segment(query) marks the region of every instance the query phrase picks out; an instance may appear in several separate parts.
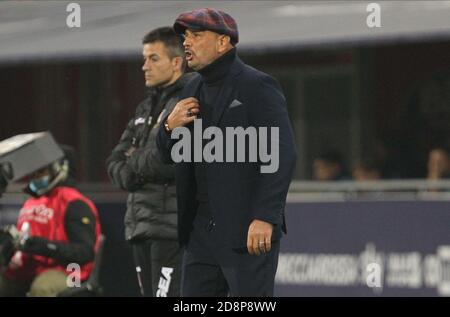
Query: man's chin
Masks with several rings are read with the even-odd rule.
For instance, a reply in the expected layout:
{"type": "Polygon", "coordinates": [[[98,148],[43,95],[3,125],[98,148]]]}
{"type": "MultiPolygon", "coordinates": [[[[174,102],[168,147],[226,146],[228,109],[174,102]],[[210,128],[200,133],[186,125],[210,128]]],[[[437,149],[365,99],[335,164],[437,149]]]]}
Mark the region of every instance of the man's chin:
{"type": "Polygon", "coordinates": [[[155,86],[156,84],[153,82],[147,81],[146,80],[145,85],[147,88],[151,88],[155,86]]]}
{"type": "Polygon", "coordinates": [[[188,61],[188,63],[187,63],[189,68],[191,68],[191,69],[196,71],[200,69],[202,67],[198,67],[200,66],[196,63],[192,61],[188,61]]]}

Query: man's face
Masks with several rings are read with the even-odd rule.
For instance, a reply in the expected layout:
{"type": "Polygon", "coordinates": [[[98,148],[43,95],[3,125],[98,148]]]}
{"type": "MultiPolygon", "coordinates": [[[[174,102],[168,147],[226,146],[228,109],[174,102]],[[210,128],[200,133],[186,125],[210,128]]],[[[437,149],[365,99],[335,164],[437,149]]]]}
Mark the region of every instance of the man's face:
{"type": "Polygon", "coordinates": [[[185,39],[183,43],[184,47],[185,47],[186,59],[189,67],[196,71],[201,69],[210,64],[224,53],[220,43],[221,37],[224,36],[211,31],[198,31],[186,29],[185,34],[185,39]]]}
{"type": "Polygon", "coordinates": [[[158,41],[156,42],[144,44],[143,49],[143,65],[142,69],[145,75],[145,85],[148,87],[167,86],[175,82],[178,77],[177,72],[178,67],[175,62],[175,58],[170,58],[168,52],[164,43],[158,41]]]}

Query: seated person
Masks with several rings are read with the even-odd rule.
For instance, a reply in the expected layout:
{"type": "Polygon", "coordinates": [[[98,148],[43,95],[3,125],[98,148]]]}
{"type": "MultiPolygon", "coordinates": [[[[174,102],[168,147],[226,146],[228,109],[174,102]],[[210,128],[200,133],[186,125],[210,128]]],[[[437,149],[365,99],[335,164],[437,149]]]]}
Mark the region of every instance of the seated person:
{"type": "Polygon", "coordinates": [[[32,196],[26,201],[21,210],[16,225],[3,228],[3,236],[0,240],[0,266],[3,262],[4,267],[0,269],[0,296],[55,296],[68,287],[67,280],[68,275],[73,276],[73,270],[67,270],[67,265],[71,263],[79,264],[80,270],[80,282],[85,281],[92,270],[95,253],[101,231],[97,210],[93,203],[73,187],[73,180],[69,172],[71,153],[66,150],[65,157],[34,173],[30,178],[25,191],[32,196]]]}
{"type": "MultiPolygon", "coordinates": [[[[367,156],[357,162],[352,170],[352,174],[354,181],[359,182],[376,181],[381,179],[381,165],[378,161],[374,159],[374,156],[367,156]]],[[[388,194],[380,190],[374,190],[373,188],[366,190],[359,190],[355,193],[352,194],[354,199],[374,200],[382,200],[386,198],[388,194]],[[354,194],[357,194],[356,197],[354,194]]]]}
{"type": "Polygon", "coordinates": [[[448,149],[444,147],[435,147],[429,152],[427,166],[427,180],[436,180],[448,178],[450,177],[450,153],[448,149]]]}
{"type": "Polygon", "coordinates": [[[380,180],[381,178],[381,171],[380,164],[375,160],[371,158],[366,157],[358,162],[355,166],[352,172],[353,179],[356,181],[367,181],[380,180]]]}
{"type": "Polygon", "coordinates": [[[347,175],[345,165],[341,156],[340,153],[334,150],[330,150],[320,153],[313,161],[313,180],[322,181],[332,181],[349,180],[349,176],[347,175]]]}

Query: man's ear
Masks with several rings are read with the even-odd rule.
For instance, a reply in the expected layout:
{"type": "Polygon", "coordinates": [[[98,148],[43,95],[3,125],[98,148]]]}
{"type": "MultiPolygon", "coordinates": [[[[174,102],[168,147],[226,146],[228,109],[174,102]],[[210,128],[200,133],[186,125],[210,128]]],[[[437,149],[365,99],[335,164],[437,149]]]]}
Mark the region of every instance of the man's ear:
{"type": "Polygon", "coordinates": [[[178,56],[172,59],[172,65],[177,69],[181,71],[182,71],[183,59],[183,57],[178,56]]]}
{"type": "Polygon", "coordinates": [[[231,40],[230,36],[226,35],[220,35],[219,40],[219,48],[220,52],[227,50],[231,47],[232,47],[231,40]]]}
{"type": "Polygon", "coordinates": [[[221,39],[221,40],[225,45],[231,43],[231,39],[229,35],[223,35],[221,39]]]}

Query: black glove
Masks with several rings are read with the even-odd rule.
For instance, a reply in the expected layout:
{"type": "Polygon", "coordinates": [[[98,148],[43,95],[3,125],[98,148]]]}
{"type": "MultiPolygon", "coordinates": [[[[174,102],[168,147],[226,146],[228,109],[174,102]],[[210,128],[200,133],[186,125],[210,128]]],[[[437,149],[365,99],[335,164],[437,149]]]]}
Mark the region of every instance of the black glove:
{"type": "Polygon", "coordinates": [[[38,237],[29,237],[20,245],[18,249],[26,253],[43,256],[50,257],[54,257],[55,253],[58,249],[58,243],[54,243],[44,238],[38,237]]]}
{"type": "Polygon", "coordinates": [[[9,250],[9,244],[14,251],[22,251],[27,253],[51,257],[57,249],[57,244],[53,243],[45,238],[37,237],[30,237],[28,228],[22,231],[17,230],[16,226],[12,225],[7,225],[1,229],[5,237],[5,241],[7,241],[8,248],[9,250]]]}

